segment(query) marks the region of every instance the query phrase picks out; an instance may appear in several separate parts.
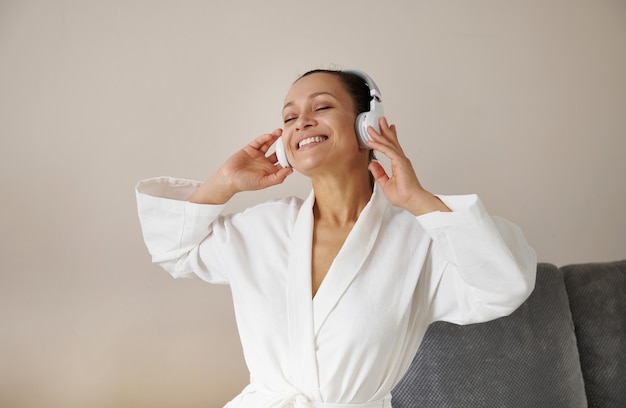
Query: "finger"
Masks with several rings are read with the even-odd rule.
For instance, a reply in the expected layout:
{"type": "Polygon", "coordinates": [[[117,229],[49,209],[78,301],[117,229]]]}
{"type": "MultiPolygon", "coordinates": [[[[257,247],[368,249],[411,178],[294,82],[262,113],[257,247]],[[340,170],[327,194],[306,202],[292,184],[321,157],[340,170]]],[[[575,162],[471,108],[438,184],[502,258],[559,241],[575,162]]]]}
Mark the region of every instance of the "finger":
{"type": "Polygon", "coordinates": [[[367,132],[370,137],[370,141],[372,141],[379,144],[383,144],[386,143],[386,138],[379,133],[376,129],[371,126],[367,127],[367,132]]]}
{"type": "Polygon", "coordinates": [[[273,153],[267,156],[266,156],[269,161],[273,164],[277,164],[278,162],[277,156],[275,152],[273,152],[273,153]]]}
{"type": "Polygon", "coordinates": [[[391,158],[399,156],[403,156],[404,154],[400,146],[397,142],[397,140],[389,140],[391,138],[379,137],[375,140],[372,136],[372,140],[368,141],[368,147],[382,153],[388,157],[391,158]]]}
{"type": "Polygon", "coordinates": [[[389,179],[388,175],[384,169],[381,164],[376,161],[372,161],[369,165],[369,169],[372,175],[376,181],[378,183],[382,186],[384,186],[389,179]]]}
{"type": "Polygon", "coordinates": [[[259,149],[259,148],[270,140],[271,140],[272,136],[271,134],[264,134],[259,136],[252,140],[249,144],[249,146],[254,148],[255,149],[259,149]]]}
{"type": "Polygon", "coordinates": [[[271,133],[261,135],[248,144],[255,149],[260,150],[265,148],[265,152],[282,134],[282,129],[278,128],[271,133]]]}
{"type": "Polygon", "coordinates": [[[279,170],[271,174],[266,177],[264,185],[267,187],[279,184],[283,182],[289,175],[293,173],[293,169],[289,168],[280,168],[279,170]]]}
{"type": "Polygon", "coordinates": [[[371,127],[368,127],[368,133],[370,136],[371,140],[367,143],[369,147],[383,154],[392,160],[404,157],[404,153],[400,145],[397,137],[397,133],[395,125],[389,125],[387,118],[383,116],[379,118],[379,124],[380,132],[371,127]]]}
{"type": "Polygon", "coordinates": [[[368,127],[368,134],[372,140],[378,143],[387,144],[388,146],[397,145],[398,143],[396,134],[395,125],[388,126],[388,123],[384,117],[379,118],[379,123],[380,133],[372,127],[368,127]]]}
{"type": "Polygon", "coordinates": [[[278,128],[271,133],[271,138],[265,143],[264,148],[264,152],[267,152],[270,148],[282,135],[282,129],[278,128]]]}
{"type": "Polygon", "coordinates": [[[396,129],[395,124],[389,125],[388,121],[387,121],[386,117],[381,117],[379,120],[379,126],[381,130],[381,134],[394,140],[395,141],[397,141],[397,133],[396,129]]]}

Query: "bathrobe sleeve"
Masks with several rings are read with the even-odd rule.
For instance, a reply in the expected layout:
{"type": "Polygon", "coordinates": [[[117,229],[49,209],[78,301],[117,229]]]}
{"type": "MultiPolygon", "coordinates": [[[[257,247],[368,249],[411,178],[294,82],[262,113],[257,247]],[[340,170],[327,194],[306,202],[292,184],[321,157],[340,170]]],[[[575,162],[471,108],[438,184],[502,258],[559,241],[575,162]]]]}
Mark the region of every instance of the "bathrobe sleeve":
{"type": "Polygon", "coordinates": [[[431,321],[441,320],[459,324],[466,324],[482,322],[509,315],[525,301],[534,288],[537,258],[535,252],[527,243],[520,229],[515,225],[501,218],[489,216],[477,195],[466,195],[462,196],[438,196],[453,212],[434,212],[418,217],[418,220],[433,240],[429,261],[430,273],[428,286],[430,303],[429,307],[431,321]]]}
{"type": "Polygon", "coordinates": [[[199,186],[201,182],[165,177],[141,180],[136,187],[136,194],[139,218],[145,243],[154,263],[162,267],[175,278],[198,277],[210,283],[224,284],[229,283],[225,268],[218,266],[221,260],[218,255],[211,258],[216,265],[206,265],[198,255],[199,244],[212,233],[212,224],[220,215],[225,206],[190,203],[186,200],[199,186]]]}

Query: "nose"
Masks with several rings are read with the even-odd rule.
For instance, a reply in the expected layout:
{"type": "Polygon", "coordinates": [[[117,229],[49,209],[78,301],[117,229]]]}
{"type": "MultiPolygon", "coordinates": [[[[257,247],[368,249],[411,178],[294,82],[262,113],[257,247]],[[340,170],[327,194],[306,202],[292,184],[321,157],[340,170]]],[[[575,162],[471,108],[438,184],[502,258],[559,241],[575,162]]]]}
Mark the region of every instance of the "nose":
{"type": "Polygon", "coordinates": [[[315,120],[313,116],[308,112],[303,112],[297,118],[295,126],[296,130],[302,130],[315,125],[315,120]]]}

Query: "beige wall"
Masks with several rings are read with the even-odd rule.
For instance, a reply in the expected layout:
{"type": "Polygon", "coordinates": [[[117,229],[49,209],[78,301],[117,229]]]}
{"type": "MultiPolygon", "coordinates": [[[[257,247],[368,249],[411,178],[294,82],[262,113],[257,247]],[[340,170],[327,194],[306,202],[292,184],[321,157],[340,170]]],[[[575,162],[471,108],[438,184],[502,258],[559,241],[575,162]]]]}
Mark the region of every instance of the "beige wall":
{"type": "MultiPolygon", "coordinates": [[[[149,262],[137,221],[133,187],[139,179],[162,175],[204,179],[232,152],[256,136],[280,126],[281,101],[292,80],[307,69],[334,66],[367,70],[381,87],[388,118],[397,124],[402,141],[425,186],[439,193],[479,192],[490,210],[520,224],[542,260],[559,264],[626,259],[626,2],[616,0],[466,1],[343,1],[10,1],[0,1],[0,138],[2,260],[0,295],[0,407],[218,407],[240,390],[247,381],[227,287],[214,287],[193,281],[175,281],[149,262]]],[[[266,198],[308,191],[306,180],[296,175],[280,188],[237,196],[229,209],[236,210],[266,198]]]]}

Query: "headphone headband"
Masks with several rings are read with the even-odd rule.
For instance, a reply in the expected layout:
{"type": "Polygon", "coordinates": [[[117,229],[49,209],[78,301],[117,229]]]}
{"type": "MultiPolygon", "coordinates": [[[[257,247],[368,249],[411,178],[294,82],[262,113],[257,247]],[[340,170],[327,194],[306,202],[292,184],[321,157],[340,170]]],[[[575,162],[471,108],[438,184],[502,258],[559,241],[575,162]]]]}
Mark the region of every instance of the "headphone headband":
{"type": "Polygon", "coordinates": [[[341,72],[343,72],[359,76],[361,78],[366,82],[370,91],[370,95],[379,102],[382,102],[382,96],[380,91],[378,87],[372,78],[368,74],[363,71],[359,70],[354,70],[345,70],[341,72]]]}

